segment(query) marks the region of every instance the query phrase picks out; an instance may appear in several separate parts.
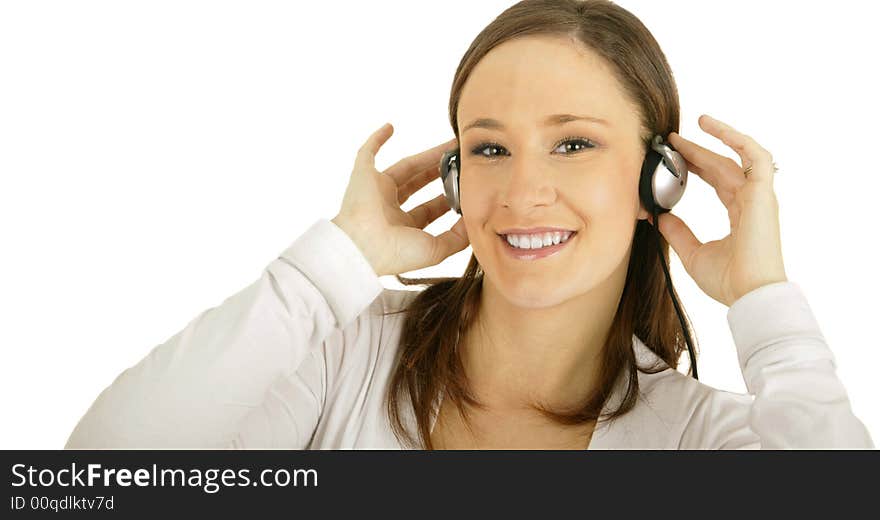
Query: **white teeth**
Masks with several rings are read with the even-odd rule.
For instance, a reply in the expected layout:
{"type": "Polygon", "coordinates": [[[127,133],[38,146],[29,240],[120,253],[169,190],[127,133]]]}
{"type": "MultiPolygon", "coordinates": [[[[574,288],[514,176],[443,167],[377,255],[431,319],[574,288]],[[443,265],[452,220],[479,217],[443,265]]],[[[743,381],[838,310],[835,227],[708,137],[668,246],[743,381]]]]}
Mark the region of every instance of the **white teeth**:
{"type": "Polygon", "coordinates": [[[527,235],[506,235],[506,239],[511,246],[522,249],[536,249],[558,244],[568,240],[572,233],[568,230],[563,232],[549,232],[541,234],[527,235]]]}

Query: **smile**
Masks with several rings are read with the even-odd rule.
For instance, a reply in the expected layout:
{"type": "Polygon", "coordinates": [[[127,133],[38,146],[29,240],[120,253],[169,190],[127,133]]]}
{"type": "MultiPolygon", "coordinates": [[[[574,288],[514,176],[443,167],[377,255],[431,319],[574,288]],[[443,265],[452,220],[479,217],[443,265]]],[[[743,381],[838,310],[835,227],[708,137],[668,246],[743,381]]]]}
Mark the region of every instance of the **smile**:
{"type": "Polygon", "coordinates": [[[558,232],[530,235],[498,235],[505,253],[512,258],[519,260],[537,260],[555,255],[564,249],[576,236],[577,232],[558,232]]]}

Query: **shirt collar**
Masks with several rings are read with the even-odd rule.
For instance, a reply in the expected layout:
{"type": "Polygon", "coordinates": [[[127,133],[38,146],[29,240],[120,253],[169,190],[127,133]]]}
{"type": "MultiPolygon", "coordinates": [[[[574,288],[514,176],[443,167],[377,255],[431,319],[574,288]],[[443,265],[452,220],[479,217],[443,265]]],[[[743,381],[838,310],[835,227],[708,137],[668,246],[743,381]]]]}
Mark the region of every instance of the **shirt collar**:
{"type": "MultiPolygon", "coordinates": [[[[637,337],[633,334],[633,348],[638,366],[646,369],[656,366],[663,368],[655,374],[645,374],[638,371],[639,393],[636,403],[632,409],[623,415],[609,421],[600,419],[593,433],[588,449],[669,449],[671,440],[671,428],[652,404],[654,387],[659,380],[669,377],[675,371],[637,337]]],[[[602,416],[618,406],[624,400],[628,379],[628,367],[618,377],[611,395],[603,406],[602,416]]]]}

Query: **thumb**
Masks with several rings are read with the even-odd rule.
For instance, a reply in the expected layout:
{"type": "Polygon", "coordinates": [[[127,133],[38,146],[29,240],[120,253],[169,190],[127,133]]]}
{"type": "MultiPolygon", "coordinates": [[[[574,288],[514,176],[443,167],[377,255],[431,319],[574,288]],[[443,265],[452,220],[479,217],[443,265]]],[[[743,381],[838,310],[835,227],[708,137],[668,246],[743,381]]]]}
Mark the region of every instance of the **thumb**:
{"type": "Polygon", "coordinates": [[[435,259],[438,263],[455,253],[462,251],[469,245],[469,240],[464,223],[463,218],[459,218],[452,228],[437,236],[435,239],[438,245],[436,249],[440,258],[435,259]]]}
{"type": "MultiPolygon", "coordinates": [[[[691,256],[702,244],[696,237],[688,226],[680,218],[673,214],[668,212],[657,216],[658,220],[658,229],[687,269],[689,269],[688,260],[691,256]]],[[[653,215],[648,218],[653,224],[653,215]]]]}

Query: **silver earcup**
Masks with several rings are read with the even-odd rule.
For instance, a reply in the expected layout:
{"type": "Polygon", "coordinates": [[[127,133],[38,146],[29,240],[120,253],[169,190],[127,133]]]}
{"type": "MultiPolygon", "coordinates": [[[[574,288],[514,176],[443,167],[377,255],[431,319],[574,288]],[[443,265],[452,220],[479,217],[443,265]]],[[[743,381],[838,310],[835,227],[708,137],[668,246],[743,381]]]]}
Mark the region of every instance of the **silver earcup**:
{"type": "Polygon", "coordinates": [[[654,137],[651,145],[653,150],[661,157],[651,173],[651,191],[654,201],[660,208],[669,211],[681,199],[686,189],[688,173],[687,165],[685,159],[667,143],[663,143],[662,137],[658,135],[654,137]]]}
{"type": "Polygon", "coordinates": [[[461,215],[460,203],[459,182],[459,149],[454,149],[444,153],[441,159],[440,167],[441,181],[443,185],[446,198],[450,208],[461,215]]]}

